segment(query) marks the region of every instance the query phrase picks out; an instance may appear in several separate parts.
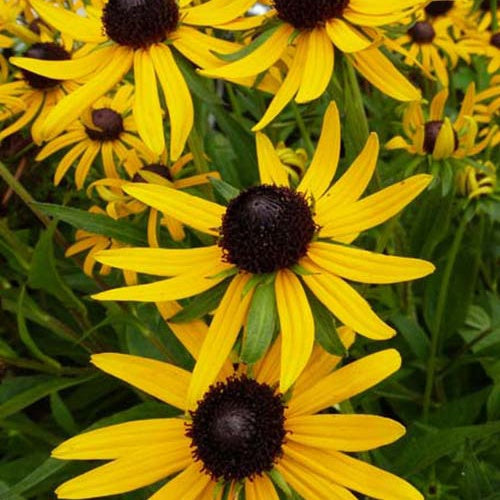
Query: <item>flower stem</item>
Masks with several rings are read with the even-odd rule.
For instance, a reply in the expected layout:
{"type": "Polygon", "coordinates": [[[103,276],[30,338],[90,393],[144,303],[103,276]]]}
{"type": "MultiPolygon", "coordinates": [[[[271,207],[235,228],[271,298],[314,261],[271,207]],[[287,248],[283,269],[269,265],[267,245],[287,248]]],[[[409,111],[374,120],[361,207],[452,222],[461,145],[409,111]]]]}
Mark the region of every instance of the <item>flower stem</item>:
{"type": "Polygon", "coordinates": [[[431,344],[427,370],[426,384],[423,401],[423,416],[424,422],[428,420],[432,394],[436,373],[437,354],[444,311],[452,272],[461,243],[463,239],[468,220],[464,213],[457,230],[447,258],[441,282],[433,324],[431,330],[431,344]]]}
{"type": "Polygon", "coordinates": [[[497,10],[498,0],[490,0],[490,9],[492,17],[492,20],[491,27],[493,34],[498,28],[498,19],[497,10]]]}
{"type": "Polygon", "coordinates": [[[303,140],[304,141],[304,145],[310,158],[314,155],[314,146],[311,139],[308,131],[297,104],[292,100],[291,106],[299,129],[303,140]]]}

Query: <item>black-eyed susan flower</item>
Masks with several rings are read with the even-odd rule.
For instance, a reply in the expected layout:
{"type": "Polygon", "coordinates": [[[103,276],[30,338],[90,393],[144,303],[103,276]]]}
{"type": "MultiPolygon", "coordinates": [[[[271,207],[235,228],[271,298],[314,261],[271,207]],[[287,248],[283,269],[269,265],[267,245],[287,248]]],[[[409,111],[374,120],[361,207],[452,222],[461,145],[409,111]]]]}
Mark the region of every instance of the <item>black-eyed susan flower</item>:
{"type": "MultiPolygon", "coordinates": [[[[39,75],[27,70],[22,70],[14,81],[0,85],[0,102],[4,108],[0,115],[1,119],[6,126],[0,132],[0,140],[20,130],[27,125],[31,125],[31,134],[36,144],[42,143],[41,125],[50,111],[69,92],[75,90],[78,86],[75,81],[50,78],[39,75]],[[13,98],[23,101],[22,107],[7,101],[13,98]]],[[[54,42],[37,42],[29,47],[24,54],[33,60],[39,61],[60,61],[71,60],[71,54],[61,44],[54,42]]]]}
{"type": "Polygon", "coordinates": [[[470,200],[485,197],[491,195],[496,192],[497,182],[496,167],[492,162],[488,161],[486,162],[480,162],[476,168],[476,166],[468,165],[458,172],[456,180],[459,192],[462,196],[466,197],[470,200]]]}
{"type": "Polygon", "coordinates": [[[78,189],[82,188],[90,170],[95,163],[96,158],[100,155],[105,175],[111,178],[120,178],[116,168],[126,161],[131,147],[152,159],[156,157],[137,136],[134,117],[130,114],[134,97],[132,85],[127,84],[120,87],[112,97],[102,97],[93,103],[91,108],[87,109],[81,118],[70,124],[62,134],[49,141],[42,149],[36,157],[37,161],[42,161],[64,148],[70,148],[58,164],[54,177],[54,184],[58,185],[72,166],[77,163],[75,173],[75,182],[78,189]]]}
{"type": "Polygon", "coordinates": [[[450,28],[453,22],[451,18],[442,16],[434,18],[425,16],[422,11],[417,17],[417,21],[409,28],[405,34],[394,40],[394,43],[390,43],[390,47],[398,51],[398,46],[402,47],[407,51],[405,61],[410,66],[418,62],[428,74],[436,76],[443,86],[448,86],[449,82],[448,70],[455,68],[460,57],[470,64],[470,56],[464,47],[454,41],[450,33],[450,28]]]}
{"type": "Polygon", "coordinates": [[[340,151],[340,125],[337,106],[332,102],[326,113],[318,148],[305,175],[295,190],[291,187],[287,173],[269,139],[260,132],[257,136],[257,151],[261,184],[243,191],[225,206],[164,186],[139,184],[124,186],[124,191],[144,203],[202,232],[217,238],[213,246],[187,249],[141,248],[102,252],[97,259],[108,265],[168,278],[157,282],[107,291],[94,297],[103,300],[167,301],[194,296],[213,287],[231,275],[230,283],[215,314],[195,371],[189,395],[191,401],[196,401],[211,383],[233,346],[247,315],[256,282],[265,278],[274,282],[274,290],[282,337],[282,370],[279,390],[286,392],[305,366],[312,350],[315,336],[314,321],[304,285],[342,322],[362,335],[375,339],[385,339],[394,335],[393,329],[381,320],[362,297],[345,279],[366,283],[392,283],[422,277],[433,271],[433,266],[425,261],[382,255],[348,246],[361,231],[378,225],[397,213],[420,193],[431,181],[430,175],[418,175],[359,200],[375,169],[379,147],[376,134],[371,135],[363,150],[350,168],[333,186],[329,187],[336,170],[340,151]]]}
{"type": "MultiPolygon", "coordinates": [[[[279,349],[273,347],[266,357],[254,367],[253,378],[242,369],[235,371],[227,361],[216,381],[201,394],[198,400],[190,404],[188,395],[191,373],[176,366],[156,360],[123,354],[105,353],[92,356],[92,363],[100,369],[179,409],[179,417],[133,421],[91,431],[67,440],[53,451],[53,457],[63,460],[104,460],[109,462],[64,483],[55,490],[59,498],[78,499],[120,494],[170,478],[149,499],[154,500],[171,499],[194,500],[222,499],[225,492],[233,495],[243,488],[247,500],[279,500],[278,490],[272,478],[280,478],[307,500],[315,498],[355,500],[350,490],[372,497],[388,500],[422,500],[422,496],[414,487],[400,478],[351,456],[347,453],[370,450],[391,443],[404,434],[404,427],[392,420],[377,416],[320,412],[378,384],[400,367],[400,355],[391,349],[376,353],[334,370],[340,359],[315,350],[314,363],[310,362],[297,383],[291,396],[286,402],[276,388],[279,376],[279,349]]],[[[200,349],[203,335],[191,336],[189,343],[192,353],[200,349]]]]}
{"type": "Polygon", "coordinates": [[[234,0],[230,3],[226,0],[212,0],[201,5],[190,6],[191,1],[183,1],[179,7],[177,0],[109,0],[101,10],[96,4],[86,11],[86,16],[80,15],[42,0],[31,0],[32,5],[47,23],[76,40],[96,45],[95,49],[76,63],[70,62],[46,64],[30,59],[13,58],[11,63],[50,78],[89,78],[88,82],[61,102],[47,118],[43,126],[43,137],[49,139],[62,132],[67,125],[81,116],[84,110],[118,83],[133,67],[135,90],[135,97],[133,111],[140,136],[153,152],[160,155],[165,148],[162,108],[158,88],[159,82],[170,118],[170,155],[173,160],[179,159],[192,126],[194,114],[191,96],[187,85],[175,59],[174,49],[196,64],[201,65],[222,63],[212,52],[224,53],[233,52],[240,47],[236,44],[210,37],[193,27],[202,25],[213,26],[230,21],[248,9],[254,2],[250,0],[234,0]]]}
{"type": "Polygon", "coordinates": [[[436,160],[441,160],[449,158],[462,158],[475,155],[487,147],[490,140],[489,136],[476,143],[476,139],[478,132],[478,126],[473,117],[473,111],[475,99],[475,87],[472,82],[468,88],[458,114],[453,122],[446,116],[445,107],[449,93],[446,88],[437,93],[433,99],[428,110],[424,110],[420,103],[410,103],[404,113],[403,122],[403,129],[410,142],[401,136],[397,136],[391,139],[385,146],[389,149],[406,149],[409,153],[419,155],[429,155],[436,160]]]}
{"type": "Polygon", "coordinates": [[[335,48],[347,54],[358,71],[374,85],[389,96],[404,101],[420,100],[420,94],[398,71],[374,44],[374,39],[364,30],[390,23],[403,18],[424,2],[417,0],[399,0],[389,3],[374,4],[371,0],[336,0],[328,2],[321,0],[274,0],[271,4],[271,11],[264,16],[266,23],[272,25],[262,43],[256,44],[255,49],[241,58],[224,66],[210,67],[202,71],[204,75],[221,78],[249,77],[266,71],[282,58],[291,58],[285,79],[266,112],[254,129],[259,130],[266,126],[294,97],[297,103],[305,103],[320,97],[324,92],[332,76],[334,61],[335,48]]]}
{"type": "Polygon", "coordinates": [[[496,75],[492,77],[489,87],[476,94],[474,109],[474,116],[480,127],[479,137],[486,137],[491,136],[491,141],[489,145],[493,148],[500,144],[500,75],[496,75]]]}
{"type": "Polygon", "coordinates": [[[474,25],[470,14],[474,4],[474,0],[433,0],[435,1],[428,2],[424,9],[427,17],[434,20],[446,18],[452,21],[450,27],[453,33],[454,38],[457,39],[468,29],[472,28],[474,25]]]}
{"type": "MultiPolygon", "coordinates": [[[[131,181],[114,178],[105,178],[94,182],[89,188],[89,193],[94,187],[103,200],[107,203],[106,208],[108,215],[115,219],[135,214],[140,214],[147,211],[148,215],[147,231],[148,235],[148,244],[152,247],[159,247],[158,238],[158,218],[161,225],[166,227],[173,241],[180,241],[184,239],[185,235],[182,223],[168,215],[159,216],[157,210],[141,202],[124,192],[122,188],[131,181]]],[[[167,160],[165,152],[159,160],[149,155],[141,159],[135,151],[130,151],[124,163],[124,166],[132,182],[149,182],[155,185],[164,185],[176,189],[184,189],[208,183],[210,178],[220,178],[220,173],[213,171],[201,174],[189,175],[189,164],[194,156],[190,153],[185,155],[171,165],[167,165],[167,160]]]]}

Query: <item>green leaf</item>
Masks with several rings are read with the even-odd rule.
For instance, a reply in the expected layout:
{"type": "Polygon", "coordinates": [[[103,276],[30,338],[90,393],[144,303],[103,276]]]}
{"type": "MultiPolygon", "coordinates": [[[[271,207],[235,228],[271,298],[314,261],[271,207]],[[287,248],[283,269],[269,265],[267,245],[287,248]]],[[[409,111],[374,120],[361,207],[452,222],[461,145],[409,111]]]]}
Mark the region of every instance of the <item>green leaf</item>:
{"type": "Polygon", "coordinates": [[[315,328],[315,336],[316,340],[328,353],[339,356],[343,356],[346,354],[346,350],[339,337],[336,327],[336,323],[334,318],[331,313],[310,291],[306,289],[306,293],[311,310],[313,315],[315,328]]]}
{"type": "Polygon", "coordinates": [[[274,281],[267,283],[263,283],[257,286],[254,292],[249,310],[243,345],[241,351],[241,360],[245,363],[251,364],[257,362],[266,352],[272,340],[278,321],[274,287],[274,281]]]}
{"type": "Polygon", "coordinates": [[[34,357],[46,364],[60,370],[61,366],[59,362],[42,352],[32,338],[27,327],[23,312],[23,305],[26,292],[25,288],[23,285],[19,296],[17,312],[17,322],[20,339],[25,345],[34,357]]]}
{"type": "Polygon", "coordinates": [[[276,468],[274,468],[268,472],[269,477],[270,477],[275,485],[277,485],[280,490],[284,493],[287,498],[292,498],[292,492],[290,487],[282,475],[276,468]]]}
{"type": "Polygon", "coordinates": [[[58,424],[68,435],[72,436],[78,433],[79,429],[70,411],[62,399],[57,392],[50,393],[50,404],[52,412],[53,417],[58,424]]]}
{"type": "Polygon", "coordinates": [[[54,204],[42,203],[34,203],[41,211],[50,216],[65,222],[78,229],[82,229],[90,232],[103,235],[115,239],[124,243],[146,247],[147,243],[144,232],[125,221],[117,221],[103,214],[94,214],[86,211],[54,204]]]}
{"type": "Polygon", "coordinates": [[[217,193],[222,196],[223,199],[227,202],[229,202],[240,194],[240,190],[234,187],[222,180],[215,177],[209,177],[209,180],[212,185],[217,193]]]}
{"type": "Polygon", "coordinates": [[[222,298],[229,284],[229,280],[227,280],[208,290],[198,295],[193,299],[180,311],[167,321],[171,322],[178,323],[183,323],[198,319],[216,309],[222,298]]]}
{"type": "Polygon", "coordinates": [[[430,348],[430,342],[428,337],[425,332],[413,318],[400,314],[398,314],[390,319],[396,327],[397,331],[402,335],[415,355],[420,359],[424,361],[428,359],[430,348]]]}
{"type": "Polygon", "coordinates": [[[82,316],[86,316],[87,312],[84,306],[68,286],[63,281],[57,269],[54,255],[53,236],[56,226],[56,222],[53,222],[41,235],[35,247],[30,266],[28,281],[29,286],[35,289],[43,289],[60,300],[70,308],[78,311],[82,316]]]}

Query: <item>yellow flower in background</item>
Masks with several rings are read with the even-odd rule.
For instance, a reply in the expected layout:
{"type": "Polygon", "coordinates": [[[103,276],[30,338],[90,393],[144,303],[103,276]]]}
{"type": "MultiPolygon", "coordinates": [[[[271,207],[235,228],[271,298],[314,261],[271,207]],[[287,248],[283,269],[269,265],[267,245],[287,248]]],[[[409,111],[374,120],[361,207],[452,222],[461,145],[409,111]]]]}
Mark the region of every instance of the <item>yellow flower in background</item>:
{"type": "Polygon", "coordinates": [[[112,97],[103,97],[94,102],[92,107],[86,110],[80,119],[70,124],[62,134],[49,141],[41,150],[36,157],[36,161],[42,161],[61,150],[70,147],[57,166],[54,177],[54,184],[58,185],[72,166],[78,161],[75,172],[75,181],[77,189],[82,189],[90,170],[95,164],[96,158],[100,155],[105,175],[112,178],[120,178],[116,167],[123,164],[129,155],[129,148],[133,148],[145,155],[155,157],[136,135],[136,126],[133,117],[130,113],[134,96],[134,86],[127,84],[120,87],[112,97]]]}
{"type": "Polygon", "coordinates": [[[192,379],[188,400],[195,402],[211,383],[229,354],[246,319],[253,293],[252,282],[267,277],[274,281],[274,290],[282,336],[282,372],[280,376],[280,391],[286,392],[306,365],[313,347],[315,333],[313,317],[305,291],[304,285],[342,322],[362,335],[374,339],[388,339],[396,332],[376,315],[365,300],[345,279],[365,283],[392,283],[414,279],[431,273],[435,267],[424,261],[378,254],[349,246],[362,231],[380,224],[396,214],[426,188],[432,178],[427,175],[417,175],[359,200],[374,173],[379,149],[376,133],[371,135],[363,150],[347,171],[333,186],[329,187],[336,170],[340,152],[340,123],[336,104],[331,103],[325,115],[318,147],[309,167],[295,190],[290,186],[288,175],[269,139],[263,134],[257,134],[257,151],[261,185],[249,188],[231,200],[227,207],[169,187],[140,184],[123,186],[124,191],[144,203],[202,232],[217,238],[213,246],[186,249],[140,248],[102,252],[97,258],[101,262],[112,266],[167,278],[153,283],[110,290],[94,296],[99,300],[166,301],[194,296],[215,286],[230,275],[230,283],[215,314],[192,379]]]}
{"type": "Polygon", "coordinates": [[[155,154],[161,154],[165,148],[162,107],[157,84],[159,82],[170,118],[170,156],[174,161],[180,157],[193,124],[194,112],[190,92],[175,59],[174,49],[196,64],[202,65],[222,63],[212,52],[225,53],[237,51],[239,46],[231,42],[211,38],[191,26],[214,26],[231,21],[249,8],[254,2],[250,0],[212,0],[203,4],[190,7],[191,1],[182,1],[180,7],[175,0],[109,0],[101,11],[97,5],[87,9],[87,18],[42,0],[31,0],[31,4],[48,24],[82,42],[96,44],[96,48],[80,60],[48,64],[25,58],[12,58],[11,62],[18,66],[50,78],[66,79],[88,77],[88,82],[61,102],[47,118],[43,126],[43,138],[50,139],[62,132],[68,124],[79,118],[87,107],[122,80],[132,68],[134,73],[135,97],[133,111],[140,137],[155,154]]]}
{"type": "Polygon", "coordinates": [[[394,137],[386,145],[386,149],[406,149],[410,154],[431,155],[436,161],[448,158],[462,158],[475,155],[487,147],[490,140],[490,135],[476,144],[476,139],[478,132],[478,126],[473,117],[473,111],[475,99],[475,87],[472,82],[468,88],[456,119],[452,122],[445,114],[445,107],[448,96],[448,90],[444,89],[437,93],[433,99],[427,113],[424,113],[421,103],[410,103],[405,111],[403,119],[403,129],[410,142],[401,136],[394,137]]]}
{"type": "Polygon", "coordinates": [[[335,48],[347,54],[355,67],[372,84],[391,97],[404,101],[420,100],[420,94],[378,49],[373,46],[375,42],[366,30],[402,19],[425,2],[418,0],[398,0],[375,3],[371,0],[335,0],[328,2],[321,0],[276,0],[271,3],[271,11],[262,17],[264,21],[271,22],[272,26],[263,40],[255,49],[234,62],[219,67],[210,67],[200,72],[207,76],[222,78],[249,77],[266,71],[282,58],[289,59],[290,44],[293,48],[286,77],[262,118],[253,130],[260,130],[276,117],[286,104],[294,98],[297,103],[304,103],[321,97],[333,75],[335,48]]]}
{"type": "MultiPolygon", "coordinates": [[[[27,70],[22,70],[14,81],[0,85],[0,102],[3,108],[0,113],[0,121],[4,122],[8,121],[7,125],[0,132],[0,141],[27,126],[31,125],[31,134],[36,144],[42,143],[41,125],[47,116],[57,103],[63,99],[66,94],[78,88],[78,84],[73,79],[57,79],[44,77],[27,70]],[[24,102],[22,106],[17,105],[10,99],[18,99],[24,102]],[[15,121],[10,123],[15,117],[15,121]]],[[[61,45],[55,42],[36,42],[25,51],[24,55],[39,63],[70,60],[72,55],[61,45]]],[[[78,63],[79,59],[75,57],[74,61],[78,63]]]]}
{"type": "MultiPolygon", "coordinates": [[[[153,184],[168,186],[177,189],[184,189],[209,183],[209,178],[219,178],[220,174],[215,171],[199,174],[189,175],[189,164],[194,156],[190,153],[185,155],[168,167],[165,152],[159,161],[149,157],[141,160],[135,151],[130,151],[127,156],[124,166],[132,182],[149,182],[153,184]]],[[[159,247],[158,236],[158,211],[128,195],[122,188],[131,181],[113,178],[105,178],[94,182],[89,188],[89,194],[94,187],[102,199],[107,202],[106,211],[109,216],[116,219],[134,214],[140,214],[148,210],[148,221],[147,225],[148,243],[151,247],[159,247]]],[[[161,215],[160,224],[166,227],[171,237],[175,241],[184,240],[185,234],[182,223],[168,215],[161,215]]]]}
{"type": "MultiPolygon", "coordinates": [[[[90,232],[82,229],[78,229],[75,234],[75,242],[66,249],[65,256],[70,257],[74,256],[86,251],[88,251],[84,259],[83,268],[84,273],[90,277],[93,277],[95,267],[97,263],[93,255],[105,249],[123,248],[123,244],[107,236],[90,232]]],[[[135,285],[137,282],[137,274],[132,271],[123,271],[125,282],[129,285],[135,285]]],[[[112,269],[109,266],[104,265],[100,266],[99,274],[104,275],[108,275],[112,269]]],[[[93,214],[106,214],[103,210],[96,206],[92,206],[88,211],[93,214]]]]}
{"type": "Polygon", "coordinates": [[[460,171],[458,172],[456,182],[461,195],[470,199],[474,199],[484,197],[495,193],[497,185],[496,167],[492,162],[489,161],[485,162],[480,162],[480,166],[476,167],[469,165],[460,171]]]}
{"type": "Polygon", "coordinates": [[[405,63],[412,66],[419,63],[428,74],[436,76],[443,86],[448,86],[449,82],[448,69],[455,69],[460,56],[465,62],[470,63],[470,57],[464,47],[454,41],[450,34],[449,30],[453,23],[452,19],[448,17],[427,18],[421,13],[414,24],[408,29],[406,34],[397,38],[393,41],[388,40],[388,46],[397,51],[400,46],[408,52],[402,51],[405,56],[405,63]]]}
{"type": "MultiPolygon", "coordinates": [[[[355,500],[350,490],[372,497],[390,500],[422,500],[422,496],[414,487],[400,478],[353,457],[346,453],[370,450],[393,442],[404,434],[404,427],[391,419],[370,415],[321,413],[322,411],[374,386],[396,371],[401,361],[398,353],[391,349],[373,354],[334,370],[341,359],[318,349],[296,384],[290,398],[285,402],[276,389],[279,378],[279,348],[276,344],[254,368],[252,378],[240,367],[236,372],[227,360],[214,383],[190,406],[188,394],[192,373],[168,363],[124,354],[105,353],[92,356],[92,363],[100,369],[180,410],[179,417],[132,421],[91,431],[69,439],[54,450],[52,456],[61,460],[104,460],[109,462],[64,483],[55,491],[59,498],[78,499],[120,494],[169,478],[149,500],[221,500],[225,490],[234,496],[241,487],[247,500],[279,500],[279,494],[272,477],[280,476],[305,499],[319,498],[355,500]]],[[[197,325],[197,336],[183,331],[184,338],[190,334],[187,344],[195,359],[202,346],[206,332],[197,325]]]]}
{"type": "Polygon", "coordinates": [[[436,20],[443,19],[447,19],[451,21],[450,27],[453,33],[455,40],[459,38],[464,32],[474,27],[474,22],[470,15],[474,5],[474,0],[436,0],[428,3],[425,7],[425,13],[428,19],[432,19],[436,20]]]}
{"type": "Polygon", "coordinates": [[[497,146],[500,142],[500,75],[496,75],[492,77],[489,87],[477,93],[475,100],[474,113],[475,119],[482,127],[479,133],[479,137],[487,137],[492,135],[490,145],[492,148],[497,146]]]}

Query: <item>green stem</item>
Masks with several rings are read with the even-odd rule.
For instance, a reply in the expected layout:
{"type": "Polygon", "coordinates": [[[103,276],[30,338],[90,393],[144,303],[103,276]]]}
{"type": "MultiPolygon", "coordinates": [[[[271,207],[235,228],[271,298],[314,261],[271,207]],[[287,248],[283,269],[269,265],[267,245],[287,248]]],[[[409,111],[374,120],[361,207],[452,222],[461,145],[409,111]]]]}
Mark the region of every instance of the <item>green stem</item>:
{"type": "Polygon", "coordinates": [[[497,10],[498,0],[490,0],[490,9],[492,17],[492,21],[491,26],[492,32],[495,32],[498,28],[498,21],[497,10]]]}
{"type": "Polygon", "coordinates": [[[292,100],[291,106],[304,143],[306,149],[310,158],[314,155],[315,149],[308,131],[302,116],[298,107],[296,103],[292,100]]]}
{"type": "Polygon", "coordinates": [[[423,402],[423,416],[424,422],[428,420],[431,398],[435,379],[438,347],[444,311],[452,272],[461,243],[463,239],[467,224],[467,220],[464,214],[457,230],[451,247],[448,256],[442,278],[436,308],[434,320],[431,330],[431,344],[427,372],[426,383],[423,402]]]}
{"type": "Polygon", "coordinates": [[[193,161],[197,171],[199,174],[206,173],[209,171],[208,163],[204,155],[202,142],[197,130],[194,126],[188,138],[188,145],[190,150],[193,155],[193,161]]]}

